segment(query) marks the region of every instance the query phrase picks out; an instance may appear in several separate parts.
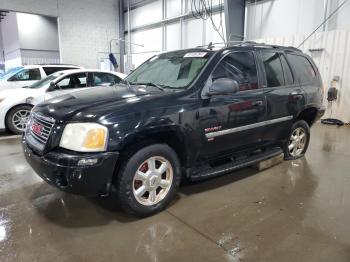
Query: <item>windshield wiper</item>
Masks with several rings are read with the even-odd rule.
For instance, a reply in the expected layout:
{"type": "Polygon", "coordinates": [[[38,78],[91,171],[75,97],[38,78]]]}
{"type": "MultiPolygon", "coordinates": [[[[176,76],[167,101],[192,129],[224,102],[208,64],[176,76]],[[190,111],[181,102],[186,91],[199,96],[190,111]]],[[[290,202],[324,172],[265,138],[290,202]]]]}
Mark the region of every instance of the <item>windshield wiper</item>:
{"type": "Polygon", "coordinates": [[[140,83],[134,83],[128,82],[132,85],[139,85],[152,86],[157,88],[162,91],[164,91],[164,88],[158,84],[150,82],[140,83]]]}

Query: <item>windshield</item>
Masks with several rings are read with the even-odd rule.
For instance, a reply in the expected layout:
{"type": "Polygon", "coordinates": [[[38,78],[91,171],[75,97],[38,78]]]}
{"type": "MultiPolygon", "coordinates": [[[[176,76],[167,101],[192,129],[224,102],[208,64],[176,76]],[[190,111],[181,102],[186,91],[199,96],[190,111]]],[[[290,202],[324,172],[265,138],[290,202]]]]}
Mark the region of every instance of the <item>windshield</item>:
{"type": "Polygon", "coordinates": [[[44,87],[61,75],[65,74],[63,72],[59,72],[48,76],[47,77],[40,80],[29,86],[27,87],[30,88],[35,89],[44,87]]]}
{"type": "Polygon", "coordinates": [[[202,51],[198,52],[182,51],[176,51],[178,52],[165,53],[154,57],[144,63],[132,72],[125,80],[130,84],[151,84],[166,88],[179,89],[184,89],[188,87],[200,72],[203,67],[209,59],[210,53],[202,51]]]}
{"type": "Polygon", "coordinates": [[[17,73],[23,69],[23,67],[14,67],[16,68],[12,68],[5,72],[4,75],[1,76],[0,79],[7,79],[11,77],[13,75],[17,73]]]}

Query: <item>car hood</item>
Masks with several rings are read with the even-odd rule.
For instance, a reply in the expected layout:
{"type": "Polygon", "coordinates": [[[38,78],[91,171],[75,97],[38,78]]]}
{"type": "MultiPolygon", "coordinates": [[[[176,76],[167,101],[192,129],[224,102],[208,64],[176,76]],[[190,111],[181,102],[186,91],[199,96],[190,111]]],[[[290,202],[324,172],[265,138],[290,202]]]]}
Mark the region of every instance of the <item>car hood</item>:
{"type": "Polygon", "coordinates": [[[111,87],[97,87],[71,93],[56,97],[39,104],[35,107],[34,112],[40,111],[40,113],[46,116],[51,117],[60,122],[70,121],[75,122],[97,121],[103,117],[104,119],[110,114],[115,114],[116,111],[124,111],[126,112],[137,103],[141,101],[148,100],[166,93],[156,89],[150,88],[145,89],[144,86],[128,86],[119,84],[111,87]]]}

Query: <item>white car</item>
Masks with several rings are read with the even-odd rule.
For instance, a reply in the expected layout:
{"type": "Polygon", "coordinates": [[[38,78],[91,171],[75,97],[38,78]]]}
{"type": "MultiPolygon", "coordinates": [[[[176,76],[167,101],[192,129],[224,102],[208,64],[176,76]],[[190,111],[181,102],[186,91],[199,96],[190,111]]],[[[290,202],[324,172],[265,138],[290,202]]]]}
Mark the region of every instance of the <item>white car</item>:
{"type": "Polygon", "coordinates": [[[75,70],[68,70],[57,72],[27,87],[3,90],[0,90],[0,130],[8,129],[14,133],[19,134],[25,130],[26,124],[32,107],[39,103],[54,97],[65,94],[70,93],[88,88],[94,88],[100,86],[111,86],[120,82],[126,75],[119,73],[95,70],[77,69],[75,70]]]}
{"type": "Polygon", "coordinates": [[[28,86],[34,83],[39,80],[40,80],[53,73],[64,70],[77,69],[81,69],[81,67],[73,65],[68,65],[58,64],[56,65],[29,65],[13,68],[5,73],[4,75],[0,77],[0,90],[16,88],[19,88],[24,86],[28,86]]]}

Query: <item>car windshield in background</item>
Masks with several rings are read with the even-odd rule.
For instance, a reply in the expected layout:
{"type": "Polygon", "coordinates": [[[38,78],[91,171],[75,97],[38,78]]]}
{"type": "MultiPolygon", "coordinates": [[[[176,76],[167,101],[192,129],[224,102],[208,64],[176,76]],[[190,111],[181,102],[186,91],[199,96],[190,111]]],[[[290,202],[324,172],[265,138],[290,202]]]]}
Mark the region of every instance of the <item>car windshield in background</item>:
{"type": "Polygon", "coordinates": [[[5,80],[9,78],[23,69],[23,67],[14,67],[16,68],[12,68],[5,72],[4,75],[1,76],[0,79],[4,79],[5,80]]]}
{"type": "Polygon", "coordinates": [[[48,76],[47,77],[40,80],[29,86],[27,87],[30,88],[35,89],[44,87],[52,81],[61,75],[65,74],[63,72],[59,72],[48,76]]]}
{"type": "Polygon", "coordinates": [[[158,55],[145,62],[131,73],[125,80],[130,84],[141,84],[159,86],[164,88],[181,89],[187,88],[197,76],[208,60],[210,55],[209,53],[203,51],[197,52],[191,52],[177,51],[179,52],[174,52],[158,55]]]}

